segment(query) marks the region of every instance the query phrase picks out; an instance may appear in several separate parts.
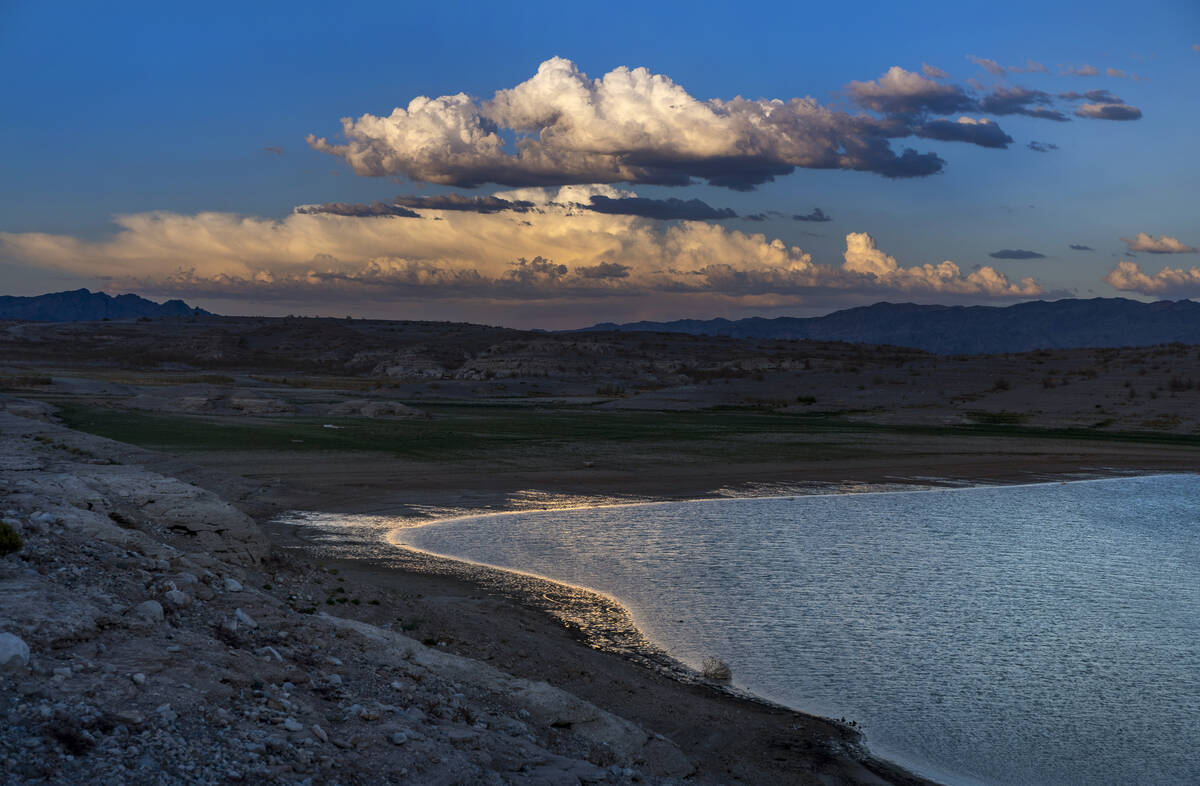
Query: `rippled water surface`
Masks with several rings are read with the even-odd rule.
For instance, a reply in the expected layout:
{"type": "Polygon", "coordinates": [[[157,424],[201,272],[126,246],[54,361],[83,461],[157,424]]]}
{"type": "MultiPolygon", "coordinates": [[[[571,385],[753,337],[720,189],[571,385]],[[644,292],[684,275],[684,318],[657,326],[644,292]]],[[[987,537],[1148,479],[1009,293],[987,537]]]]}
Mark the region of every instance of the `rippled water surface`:
{"type": "Polygon", "coordinates": [[[728,660],[739,686],[792,707],[861,723],[873,750],[936,778],[953,783],[1200,783],[1200,477],[1187,475],[938,491],[702,501],[488,516],[448,521],[399,533],[400,541],[433,552],[530,572],[607,592],[624,602],[648,636],[693,666],[708,654],[728,660]]]}

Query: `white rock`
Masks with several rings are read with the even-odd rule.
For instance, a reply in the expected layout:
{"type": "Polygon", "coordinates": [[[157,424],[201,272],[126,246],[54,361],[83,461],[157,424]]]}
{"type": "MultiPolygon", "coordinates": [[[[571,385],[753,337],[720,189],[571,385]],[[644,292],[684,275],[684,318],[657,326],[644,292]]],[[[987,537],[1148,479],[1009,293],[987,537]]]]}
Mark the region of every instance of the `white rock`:
{"type": "Polygon", "coordinates": [[[298,732],[304,729],[302,724],[293,718],[288,717],[284,722],[284,728],[290,732],[298,732]]]}
{"type": "Polygon", "coordinates": [[[235,609],[235,617],[236,621],[250,628],[254,628],[258,627],[258,623],[248,614],[240,608],[235,609]]]}
{"type": "Polygon", "coordinates": [[[312,731],[315,737],[322,742],[328,742],[328,734],[323,730],[321,726],[314,724],[312,727],[312,731]]]}
{"type": "Polygon", "coordinates": [[[30,659],[30,650],[28,646],[22,639],[11,633],[0,633],[0,671],[7,671],[19,669],[28,666],[30,659]]]}
{"type": "Polygon", "coordinates": [[[145,674],[139,672],[131,675],[131,679],[135,684],[140,686],[145,684],[147,679],[145,674]]]}
{"type": "Polygon", "coordinates": [[[243,586],[236,578],[228,577],[224,579],[223,585],[226,592],[239,592],[243,590],[243,586]]]}
{"type": "Polygon", "coordinates": [[[123,724],[131,726],[140,726],[144,721],[144,717],[141,712],[132,709],[115,712],[114,719],[123,724]]]}
{"type": "Polygon", "coordinates": [[[157,600],[148,600],[139,604],[132,609],[130,613],[135,617],[143,622],[152,623],[161,622],[164,618],[164,611],[162,606],[157,600]]]}

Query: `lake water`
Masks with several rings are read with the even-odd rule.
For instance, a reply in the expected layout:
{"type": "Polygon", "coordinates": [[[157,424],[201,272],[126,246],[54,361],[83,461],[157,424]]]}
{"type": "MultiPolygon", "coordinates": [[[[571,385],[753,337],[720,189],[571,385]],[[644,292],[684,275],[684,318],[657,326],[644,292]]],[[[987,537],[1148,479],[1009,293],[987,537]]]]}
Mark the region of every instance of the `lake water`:
{"type": "Polygon", "coordinates": [[[711,654],[731,664],[736,686],[791,707],[862,724],[871,750],[949,784],[1065,784],[1200,783],[1200,476],[1174,475],[1007,487],[647,504],[457,519],[395,533],[399,541],[432,552],[529,572],[608,593],[625,603],[647,636],[691,666],[711,654]]]}

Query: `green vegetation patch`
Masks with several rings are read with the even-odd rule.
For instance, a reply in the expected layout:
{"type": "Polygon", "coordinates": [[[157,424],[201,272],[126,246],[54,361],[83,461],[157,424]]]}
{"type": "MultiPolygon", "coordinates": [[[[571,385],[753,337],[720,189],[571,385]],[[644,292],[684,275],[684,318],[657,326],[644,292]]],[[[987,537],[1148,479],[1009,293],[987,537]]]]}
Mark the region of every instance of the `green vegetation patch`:
{"type": "Polygon", "coordinates": [[[529,455],[574,454],[607,447],[630,455],[643,452],[669,460],[691,456],[746,461],[766,461],[874,454],[870,434],[906,434],[945,437],[988,437],[1154,443],[1200,446],[1200,436],[1147,431],[1119,432],[1080,428],[1039,428],[1019,425],[1023,416],[1017,413],[978,413],[976,424],[959,426],[922,426],[879,424],[851,421],[835,413],[787,414],[755,409],[727,409],[696,412],[615,412],[578,408],[450,404],[422,405],[433,417],[426,419],[271,417],[265,418],[163,414],[61,403],[61,418],[69,427],[140,446],[171,450],[374,451],[426,460],[521,457],[529,455]]]}

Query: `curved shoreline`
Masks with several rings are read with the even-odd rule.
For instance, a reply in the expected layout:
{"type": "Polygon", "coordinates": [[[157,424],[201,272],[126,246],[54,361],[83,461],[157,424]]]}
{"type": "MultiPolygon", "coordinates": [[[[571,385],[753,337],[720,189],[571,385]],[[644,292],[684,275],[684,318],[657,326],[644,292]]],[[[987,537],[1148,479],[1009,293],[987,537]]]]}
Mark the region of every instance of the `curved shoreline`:
{"type": "MultiPolygon", "coordinates": [[[[730,700],[745,702],[833,727],[842,739],[825,739],[832,753],[848,756],[875,775],[905,786],[933,786],[938,783],[870,750],[862,731],[838,720],[789,707],[741,689],[707,679],[654,643],[634,624],[631,612],[617,599],[602,592],[534,574],[429,552],[385,538],[374,539],[373,545],[387,545],[391,554],[364,554],[357,551],[363,542],[318,543],[301,536],[300,532],[306,525],[287,518],[288,512],[271,518],[269,524],[290,530],[290,536],[321,557],[367,563],[384,570],[451,578],[493,593],[558,622],[578,643],[684,685],[714,692],[730,700]]],[[[432,519],[415,526],[421,526],[488,514],[432,519]]],[[[661,499],[629,504],[659,504],[686,500],[661,499]]],[[[500,515],[533,510],[492,512],[500,515]]],[[[713,497],[708,500],[733,499],[729,497],[713,497]]],[[[553,507],[536,512],[554,512],[553,507]]]]}
{"type": "MultiPolygon", "coordinates": [[[[393,568],[435,575],[448,575],[500,594],[525,607],[547,614],[573,633],[574,637],[591,648],[610,653],[687,685],[701,685],[730,697],[809,717],[845,728],[855,736],[852,746],[855,757],[891,773],[927,782],[926,777],[873,751],[861,731],[831,718],[779,703],[733,686],[709,680],[670,654],[666,648],[654,642],[635,624],[632,612],[620,599],[606,592],[530,572],[430,551],[402,541],[399,532],[475,519],[566,511],[658,506],[666,504],[733,501],[744,499],[790,499],[801,496],[825,497],[864,494],[913,494],[1009,487],[1029,487],[1059,483],[1092,483],[1137,477],[1196,474],[1183,472],[1106,473],[1100,476],[1019,483],[971,483],[964,485],[872,484],[854,491],[807,488],[799,492],[697,497],[680,499],[665,498],[550,507],[463,512],[410,522],[404,526],[374,532],[373,544],[391,549],[391,555],[376,554],[369,558],[393,568]]],[[[275,520],[295,526],[297,535],[304,524],[280,516],[275,520]]],[[[316,514],[344,518],[356,514],[316,514]]],[[[311,541],[306,541],[312,549],[323,548],[311,541]]]]}

